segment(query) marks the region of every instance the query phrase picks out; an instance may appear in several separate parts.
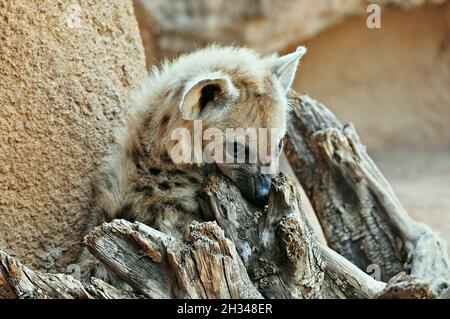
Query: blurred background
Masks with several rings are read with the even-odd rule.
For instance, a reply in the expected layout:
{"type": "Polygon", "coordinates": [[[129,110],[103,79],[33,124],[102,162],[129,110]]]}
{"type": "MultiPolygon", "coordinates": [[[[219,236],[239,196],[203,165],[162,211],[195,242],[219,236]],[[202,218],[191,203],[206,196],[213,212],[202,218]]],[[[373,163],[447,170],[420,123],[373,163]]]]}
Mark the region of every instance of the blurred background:
{"type": "Polygon", "coordinates": [[[286,53],[301,45],[308,46],[308,54],[302,61],[294,86],[297,91],[305,91],[328,106],[343,123],[353,122],[369,152],[392,185],[406,209],[415,219],[428,224],[450,241],[450,3],[445,1],[398,0],[394,1],[332,0],[274,0],[220,1],[134,0],[135,11],[144,45],[148,68],[162,57],[168,57],[213,43],[245,45],[264,53],[277,52],[286,53]],[[379,4],[381,28],[368,28],[367,21],[373,11],[366,9],[370,3],[379,4]]]}

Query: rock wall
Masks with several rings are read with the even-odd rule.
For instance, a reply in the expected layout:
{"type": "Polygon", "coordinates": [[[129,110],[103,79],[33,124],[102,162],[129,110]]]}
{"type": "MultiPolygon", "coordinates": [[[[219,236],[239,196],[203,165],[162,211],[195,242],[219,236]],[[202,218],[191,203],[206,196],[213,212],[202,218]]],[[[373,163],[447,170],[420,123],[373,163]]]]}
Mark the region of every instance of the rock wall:
{"type": "Polygon", "coordinates": [[[142,44],[131,1],[116,0],[82,1],[0,1],[0,126],[2,130],[0,137],[0,246],[26,264],[44,270],[61,270],[78,255],[81,239],[81,227],[85,220],[90,192],[90,181],[97,162],[111,140],[111,131],[128,104],[128,93],[136,81],[145,75],[145,60],[142,44]]]}

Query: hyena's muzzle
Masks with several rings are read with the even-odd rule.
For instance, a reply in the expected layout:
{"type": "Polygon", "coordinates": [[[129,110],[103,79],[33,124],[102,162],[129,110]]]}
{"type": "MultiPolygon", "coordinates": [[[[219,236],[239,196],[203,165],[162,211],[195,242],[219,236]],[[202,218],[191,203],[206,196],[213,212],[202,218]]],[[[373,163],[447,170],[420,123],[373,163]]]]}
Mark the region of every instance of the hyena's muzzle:
{"type": "Polygon", "coordinates": [[[246,199],[253,204],[259,207],[264,207],[268,202],[268,197],[271,185],[271,179],[274,174],[266,174],[261,169],[260,165],[244,163],[246,164],[218,164],[219,169],[232,180],[246,199]]]}
{"type": "Polygon", "coordinates": [[[231,163],[216,163],[222,173],[230,178],[239,189],[246,199],[253,204],[259,207],[265,207],[268,203],[268,198],[271,185],[272,176],[278,171],[279,160],[284,140],[280,139],[274,148],[269,146],[269,148],[274,149],[271,153],[263,158],[255,156],[258,150],[253,146],[247,144],[234,142],[232,147],[227,147],[227,153],[231,150],[232,156],[236,160],[237,153],[243,155],[240,163],[233,162],[231,163]]]}
{"type": "Polygon", "coordinates": [[[249,201],[254,204],[261,207],[267,205],[268,201],[268,197],[270,189],[272,175],[262,174],[258,174],[246,179],[243,178],[236,183],[241,192],[245,197],[249,201]]]}

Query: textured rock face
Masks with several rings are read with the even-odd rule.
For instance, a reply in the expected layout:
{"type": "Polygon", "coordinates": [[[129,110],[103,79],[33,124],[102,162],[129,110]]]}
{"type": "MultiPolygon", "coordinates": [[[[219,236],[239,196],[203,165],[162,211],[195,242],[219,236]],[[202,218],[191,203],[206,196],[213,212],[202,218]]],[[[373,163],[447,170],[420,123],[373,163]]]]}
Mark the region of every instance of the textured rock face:
{"type": "MultiPolygon", "coordinates": [[[[392,5],[402,7],[409,7],[430,3],[437,4],[447,0],[360,0],[282,0],[256,0],[234,1],[221,0],[213,1],[205,0],[189,1],[167,0],[163,1],[145,0],[135,0],[139,21],[143,30],[153,30],[158,36],[155,42],[162,54],[169,55],[189,50],[212,42],[221,43],[233,43],[249,46],[263,52],[268,52],[282,50],[287,46],[310,37],[342,20],[347,16],[365,14],[368,3],[377,3],[381,5],[392,5]]],[[[155,47],[154,39],[143,39],[147,51],[155,47]]]]}
{"type": "Polygon", "coordinates": [[[60,269],[71,262],[78,253],[81,241],[81,227],[86,218],[92,173],[98,160],[105,151],[112,138],[111,131],[128,104],[128,94],[135,82],[145,74],[145,58],[131,1],[116,0],[106,1],[73,1],[1,1],[0,6],[0,124],[2,131],[0,138],[0,246],[30,266],[46,270],[60,269]]]}

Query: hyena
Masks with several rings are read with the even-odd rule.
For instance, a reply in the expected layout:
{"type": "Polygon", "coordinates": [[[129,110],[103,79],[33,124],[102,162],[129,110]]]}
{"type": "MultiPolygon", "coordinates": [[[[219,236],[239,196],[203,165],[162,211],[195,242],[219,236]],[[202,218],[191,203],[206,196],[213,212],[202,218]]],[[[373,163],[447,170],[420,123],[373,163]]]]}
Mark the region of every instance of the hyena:
{"type": "MultiPolygon", "coordinates": [[[[194,121],[201,120],[203,130],[213,127],[223,131],[229,128],[276,128],[276,134],[267,150],[270,166],[276,169],[282,149],[289,109],[287,93],[293,81],[299,61],[307,50],[300,46],[295,52],[279,57],[275,54],[262,56],[252,50],[243,48],[211,46],[193,53],[182,56],[170,63],[165,63],[159,68],[154,68],[135,96],[134,105],[130,111],[126,123],[118,135],[118,147],[105,161],[98,175],[88,229],[107,221],[120,218],[132,221],[138,221],[178,238],[184,238],[187,227],[193,220],[204,221],[197,193],[202,183],[212,173],[224,174],[234,183],[249,202],[262,206],[266,205],[271,181],[271,174],[262,172],[262,162],[226,163],[220,162],[204,163],[197,161],[193,163],[180,163],[173,160],[172,151],[176,142],[171,133],[180,127],[192,131],[194,121]]],[[[97,265],[85,250],[82,254],[82,272],[85,279],[91,276],[107,279],[103,270],[97,265]]],[[[238,148],[248,153],[259,146],[241,140],[224,138],[224,148],[236,153],[238,148]]]]}

